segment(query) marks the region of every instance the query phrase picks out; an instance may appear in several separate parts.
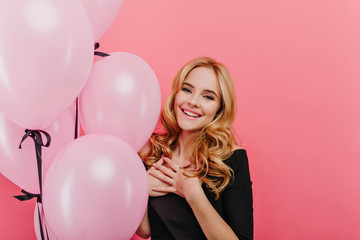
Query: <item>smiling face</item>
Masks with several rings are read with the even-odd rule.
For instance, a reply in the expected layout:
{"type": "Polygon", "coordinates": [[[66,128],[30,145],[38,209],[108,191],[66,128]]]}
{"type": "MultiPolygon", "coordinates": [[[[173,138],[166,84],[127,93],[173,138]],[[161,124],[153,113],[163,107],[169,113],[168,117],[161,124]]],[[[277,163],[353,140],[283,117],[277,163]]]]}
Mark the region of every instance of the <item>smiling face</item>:
{"type": "Polygon", "coordinates": [[[190,72],[185,79],[179,92],[176,94],[174,104],[175,115],[179,126],[183,131],[191,132],[195,132],[200,130],[210,123],[214,118],[220,107],[221,98],[221,94],[217,77],[213,70],[211,68],[201,67],[197,67],[190,72]]]}

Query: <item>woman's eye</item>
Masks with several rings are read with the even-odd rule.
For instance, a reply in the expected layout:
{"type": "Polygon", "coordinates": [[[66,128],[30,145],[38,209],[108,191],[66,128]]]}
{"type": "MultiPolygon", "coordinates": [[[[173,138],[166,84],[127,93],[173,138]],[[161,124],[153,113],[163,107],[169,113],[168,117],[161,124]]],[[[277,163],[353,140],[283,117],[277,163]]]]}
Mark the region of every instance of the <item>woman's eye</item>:
{"type": "Polygon", "coordinates": [[[214,100],[214,97],[213,97],[209,95],[205,95],[204,97],[209,100],[214,100]]]}
{"type": "Polygon", "coordinates": [[[187,88],[182,88],[182,91],[186,92],[191,93],[191,90],[187,88]]]}

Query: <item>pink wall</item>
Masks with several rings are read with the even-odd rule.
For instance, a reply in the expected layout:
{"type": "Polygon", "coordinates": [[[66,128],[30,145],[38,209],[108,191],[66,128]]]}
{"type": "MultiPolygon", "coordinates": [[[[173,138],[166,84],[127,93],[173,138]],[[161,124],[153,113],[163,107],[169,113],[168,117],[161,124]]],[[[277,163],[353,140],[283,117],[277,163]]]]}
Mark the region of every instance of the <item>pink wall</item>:
{"type": "MultiPolygon", "coordinates": [[[[360,239],[360,186],[360,102],[358,96],[360,92],[360,0],[291,0],[263,0],[251,1],[227,0],[223,1],[193,0],[174,1],[162,0],[145,1],[141,0],[124,0],[119,16],[102,40],[100,50],[105,52],[126,51],[138,55],[150,64],[158,76],[162,88],[163,100],[169,92],[171,80],[176,71],[187,61],[196,56],[211,56],[223,62],[230,70],[235,81],[239,109],[235,126],[244,147],[248,150],[254,193],[255,239],[291,239],[360,239]]],[[[34,201],[20,203],[10,197],[21,190],[0,175],[0,239],[34,239],[32,223],[34,201]]]]}

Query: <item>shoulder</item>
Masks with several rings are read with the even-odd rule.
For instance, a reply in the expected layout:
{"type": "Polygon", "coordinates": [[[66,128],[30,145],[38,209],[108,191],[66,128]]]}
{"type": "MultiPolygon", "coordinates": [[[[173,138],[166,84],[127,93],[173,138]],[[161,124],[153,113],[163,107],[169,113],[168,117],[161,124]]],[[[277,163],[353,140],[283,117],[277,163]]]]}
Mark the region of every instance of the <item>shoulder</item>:
{"type": "Polygon", "coordinates": [[[238,161],[240,159],[246,158],[247,161],[247,153],[245,149],[239,146],[235,145],[232,150],[232,154],[231,155],[228,159],[224,160],[229,162],[238,161]]]}
{"type": "Polygon", "coordinates": [[[235,171],[248,171],[249,167],[248,159],[246,150],[238,146],[237,146],[235,147],[234,147],[233,151],[230,157],[223,162],[227,164],[227,165],[235,171]]]}
{"type": "Polygon", "coordinates": [[[238,186],[251,186],[252,182],[251,180],[250,173],[249,164],[246,150],[242,148],[238,148],[233,151],[231,156],[223,162],[233,170],[233,180],[234,180],[231,185],[231,188],[238,186]]]}
{"type": "Polygon", "coordinates": [[[243,148],[237,145],[236,144],[233,148],[233,151],[241,149],[245,150],[243,148]]]}

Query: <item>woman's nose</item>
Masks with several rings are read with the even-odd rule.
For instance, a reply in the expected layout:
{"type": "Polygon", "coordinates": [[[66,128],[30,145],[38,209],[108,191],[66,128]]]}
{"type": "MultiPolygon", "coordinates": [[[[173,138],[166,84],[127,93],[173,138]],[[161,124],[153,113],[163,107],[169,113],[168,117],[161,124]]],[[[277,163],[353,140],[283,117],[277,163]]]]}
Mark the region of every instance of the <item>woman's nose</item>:
{"type": "Polygon", "coordinates": [[[199,107],[200,103],[199,96],[193,95],[192,96],[189,101],[188,104],[194,107],[199,107]]]}

